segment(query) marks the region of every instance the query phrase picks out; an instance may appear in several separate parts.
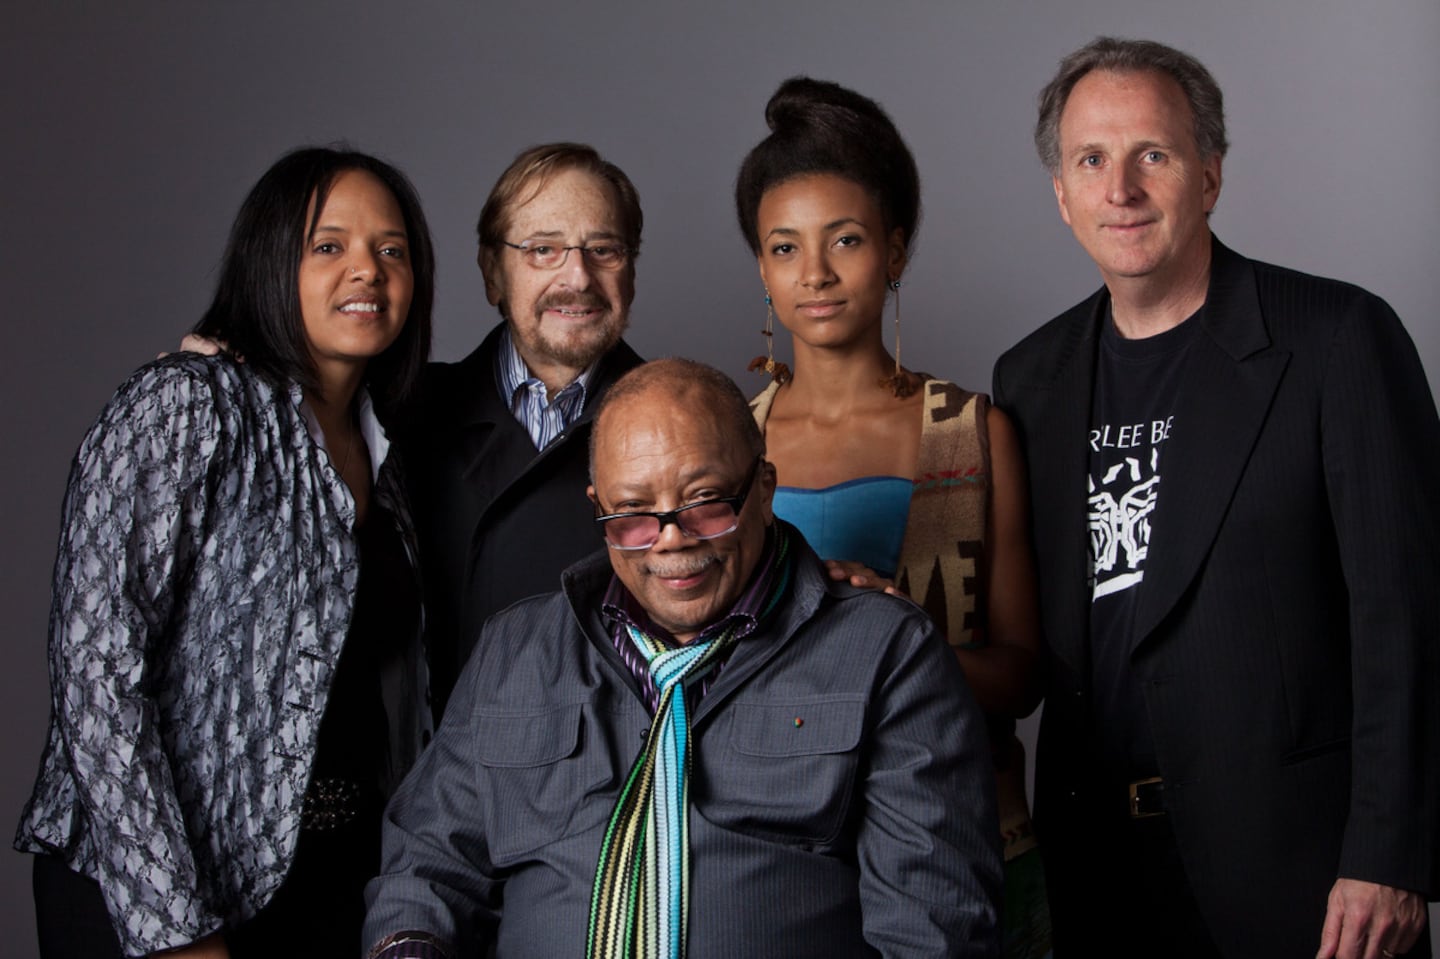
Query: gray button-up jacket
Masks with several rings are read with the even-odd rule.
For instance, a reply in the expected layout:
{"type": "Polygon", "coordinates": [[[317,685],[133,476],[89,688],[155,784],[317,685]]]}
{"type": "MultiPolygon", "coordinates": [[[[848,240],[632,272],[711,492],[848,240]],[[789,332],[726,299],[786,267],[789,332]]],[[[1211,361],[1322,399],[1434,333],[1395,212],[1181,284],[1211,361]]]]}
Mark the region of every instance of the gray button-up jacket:
{"type": "MultiPolygon", "coordinates": [[[[997,956],[1001,869],[986,730],[953,654],[923,612],[906,600],[829,581],[810,549],[799,547],[792,595],[754,635],[741,641],[693,713],[689,827],[691,872],[688,948],[691,957],[997,956]]],[[[598,618],[610,564],[598,555],[565,572],[562,592],[520,603],[488,622],[434,741],[387,810],[383,873],[370,885],[367,943],[404,931],[428,932],[461,956],[478,955],[492,942],[499,957],[580,955],[585,945],[593,877],[607,820],[651,719],[637,686],[598,618]]]]}

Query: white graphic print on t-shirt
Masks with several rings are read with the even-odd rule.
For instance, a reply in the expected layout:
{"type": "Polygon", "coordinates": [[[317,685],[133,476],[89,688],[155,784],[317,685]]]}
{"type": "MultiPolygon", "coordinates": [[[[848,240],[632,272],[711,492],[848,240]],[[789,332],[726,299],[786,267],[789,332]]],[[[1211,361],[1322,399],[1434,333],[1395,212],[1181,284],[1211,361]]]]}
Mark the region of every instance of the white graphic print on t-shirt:
{"type": "Polygon", "coordinates": [[[1152,515],[1158,498],[1160,445],[1169,436],[1174,416],[1144,424],[1102,427],[1089,432],[1091,451],[1101,455],[1091,461],[1106,463],[1101,475],[1088,477],[1090,553],[1092,559],[1091,586],[1093,600],[1131,587],[1143,580],[1143,568],[1149,547],[1152,515]]]}

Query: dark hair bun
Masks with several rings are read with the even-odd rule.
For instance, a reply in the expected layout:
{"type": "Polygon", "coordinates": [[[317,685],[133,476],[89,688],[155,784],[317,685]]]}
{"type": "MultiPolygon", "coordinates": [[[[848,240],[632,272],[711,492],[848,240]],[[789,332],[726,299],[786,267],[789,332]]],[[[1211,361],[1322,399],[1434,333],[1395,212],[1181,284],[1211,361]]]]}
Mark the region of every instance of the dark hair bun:
{"type": "Polygon", "coordinates": [[[760,252],[756,218],[761,198],[768,188],[795,177],[816,174],[835,174],[852,180],[865,188],[879,203],[888,227],[902,229],[907,250],[913,245],[920,218],[920,183],[914,159],[888,115],[876,101],[836,83],[798,75],[783,82],[768,101],[764,115],[771,134],[751,151],[741,166],[736,185],[736,208],[741,230],[753,252],[760,252]]]}
{"type": "Polygon", "coordinates": [[[860,128],[877,123],[893,129],[887,116],[875,101],[833,82],[818,80],[804,76],[796,76],[784,81],[767,103],[765,117],[770,130],[781,135],[797,133],[807,127],[817,126],[831,129],[860,128]]]}

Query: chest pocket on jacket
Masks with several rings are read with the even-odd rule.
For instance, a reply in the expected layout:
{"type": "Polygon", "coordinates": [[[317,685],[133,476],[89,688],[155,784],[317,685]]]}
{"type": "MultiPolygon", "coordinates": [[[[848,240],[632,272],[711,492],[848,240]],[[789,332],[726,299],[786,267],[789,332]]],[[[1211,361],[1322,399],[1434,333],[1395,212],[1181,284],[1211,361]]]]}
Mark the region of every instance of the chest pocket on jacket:
{"type": "Polygon", "coordinates": [[[497,864],[532,851],[565,836],[588,829],[607,818],[619,780],[616,770],[615,744],[603,733],[592,704],[573,703],[522,712],[478,710],[479,740],[476,744],[482,795],[486,797],[487,839],[497,864]]]}
{"type": "Polygon", "coordinates": [[[700,763],[705,769],[706,816],[718,825],[794,844],[827,844],[837,839],[851,807],[865,718],[865,703],[860,699],[803,699],[783,704],[737,702],[727,707],[728,731],[718,722],[699,749],[700,763]]]}

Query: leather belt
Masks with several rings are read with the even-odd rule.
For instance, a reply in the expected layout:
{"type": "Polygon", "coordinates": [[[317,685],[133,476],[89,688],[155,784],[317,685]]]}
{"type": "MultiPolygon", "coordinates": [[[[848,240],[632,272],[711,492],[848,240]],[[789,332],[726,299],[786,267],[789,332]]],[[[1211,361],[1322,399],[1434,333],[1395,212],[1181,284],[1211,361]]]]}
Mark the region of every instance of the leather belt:
{"type": "Polygon", "coordinates": [[[1149,818],[1166,814],[1163,779],[1157,776],[1131,782],[1128,787],[1128,815],[1133,819],[1149,818]]]}

